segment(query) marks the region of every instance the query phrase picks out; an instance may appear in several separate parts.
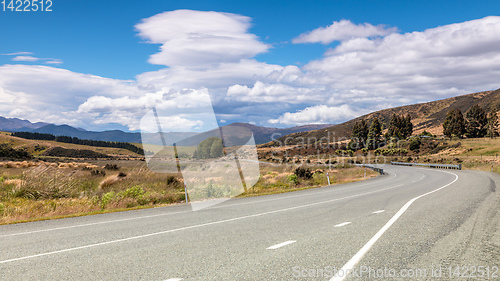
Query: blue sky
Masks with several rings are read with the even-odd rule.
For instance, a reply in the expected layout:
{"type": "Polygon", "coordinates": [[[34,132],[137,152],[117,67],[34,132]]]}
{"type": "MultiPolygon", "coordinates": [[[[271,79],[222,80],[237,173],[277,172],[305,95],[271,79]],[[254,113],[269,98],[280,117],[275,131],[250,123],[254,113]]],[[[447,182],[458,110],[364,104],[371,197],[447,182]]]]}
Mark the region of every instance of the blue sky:
{"type": "MultiPolygon", "coordinates": [[[[209,93],[220,125],[241,121],[264,126],[287,127],[312,123],[339,123],[374,110],[395,106],[444,98],[472,92],[499,88],[500,53],[496,50],[500,39],[499,1],[178,1],[71,1],[53,0],[52,12],[24,12],[0,11],[0,115],[56,123],[64,123],[93,130],[115,129],[138,131],[140,118],[152,104],[168,103],[168,98],[185,94],[186,90],[209,93]]],[[[182,119],[172,130],[188,129],[190,123],[182,119]]]]}

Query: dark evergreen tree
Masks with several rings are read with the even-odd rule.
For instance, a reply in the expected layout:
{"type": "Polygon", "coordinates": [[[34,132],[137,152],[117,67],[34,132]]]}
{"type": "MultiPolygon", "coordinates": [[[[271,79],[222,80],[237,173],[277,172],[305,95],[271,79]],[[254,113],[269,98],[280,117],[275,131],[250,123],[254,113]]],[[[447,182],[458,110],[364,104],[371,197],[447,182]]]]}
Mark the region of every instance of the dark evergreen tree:
{"type": "Polygon", "coordinates": [[[487,115],[484,109],[478,105],[475,105],[470,108],[466,114],[466,136],[469,138],[477,138],[484,137],[487,132],[487,126],[488,122],[487,115]]]}
{"type": "Polygon", "coordinates": [[[349,148],[353,150],[361,149],[362,148],[366,147],[366,143],[368,135],[368,130],[369,132],[368,126],[365,120],[361,120],[358,124],[356,121],[352,130],[351,141],[349,144],[349,148]]]}
{"type": "Polygon", "coordinates": [[[401,124],[402,137],[405,139],[409,138],[412,135],[413,131],[413,125],[411,121],[411,117],[409,114],[405,117],[401,117],[401,121],[402,125],[401,124]]]}
{"type": "Polygon", "coordinates": [[[465,133],[465,122],[464,118],[460,109],[453,109],[455,110],[450,110],[447,115],[443,124],[443,134],[451,139],[452,135],[457,137],[462,138],[465,133]]]}
{"type": "Polygon", "coordinates": [[[372,121],[368,134],[367,139],[367,147],[370,149],[374,149],[378,148],[379,144],[381,143],[382,127],[382,126],[378,118],[375,117],[372,121]]]}
{"type": "Polygon", "coordinates": [[[401,139],[402,137],[401,126],[402,128],[401,119],[401,118],[395,114],[393,114],[390,121],[387,133],[387,138],[395,137],[396,138],[401,139]]]}
{"type": "Polygon", "coordinates": [[[493,110],[489,113],[488,117],[487,130],[487,136],[491,138],[493,138],[498,135],[498,133],[497,129],[499,124],[498,121],[497,112],[494,110],[493,110]]]}

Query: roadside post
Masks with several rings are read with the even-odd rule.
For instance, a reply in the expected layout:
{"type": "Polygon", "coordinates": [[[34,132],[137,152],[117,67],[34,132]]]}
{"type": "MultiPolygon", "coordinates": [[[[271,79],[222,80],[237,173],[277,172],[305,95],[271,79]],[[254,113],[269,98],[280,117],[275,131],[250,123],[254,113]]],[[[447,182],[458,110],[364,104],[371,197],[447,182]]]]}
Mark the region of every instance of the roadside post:
{"type": "Polygon", "coordinates": [[[185,193],[185,197],[186,205],[188,203],[187,188],[185,182],[184,185],[185,193]]]}
{"type": "Polygon", "coordinates": [[[330,185],[329,173],[327,171],[327,175],[328,185],[330,185]]]}

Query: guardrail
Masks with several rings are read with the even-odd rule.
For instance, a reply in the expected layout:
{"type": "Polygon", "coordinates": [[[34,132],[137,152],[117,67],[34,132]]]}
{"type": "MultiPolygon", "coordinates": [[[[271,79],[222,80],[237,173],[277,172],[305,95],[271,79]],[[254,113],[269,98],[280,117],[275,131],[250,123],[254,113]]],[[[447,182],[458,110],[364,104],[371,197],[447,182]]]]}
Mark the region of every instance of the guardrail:
{"type": "Polygon", "coordinates": [[[415,163],[395,162],[391,161],[391,165],[411,166],[417,166],[433,168],[448,169],[452,169],[461,170],[462,168],[462,164],[455,165],[441,164],[433,164],[415,163]]]}
{"type": "Polygon", "coordinates": [[[362,164],[355,164],[356,166],[369,168],[370,169],[374,171],[379,173],[380,175],[384,175],[384,170],[381,168],[375,167],[370,165],[362,164]]]}

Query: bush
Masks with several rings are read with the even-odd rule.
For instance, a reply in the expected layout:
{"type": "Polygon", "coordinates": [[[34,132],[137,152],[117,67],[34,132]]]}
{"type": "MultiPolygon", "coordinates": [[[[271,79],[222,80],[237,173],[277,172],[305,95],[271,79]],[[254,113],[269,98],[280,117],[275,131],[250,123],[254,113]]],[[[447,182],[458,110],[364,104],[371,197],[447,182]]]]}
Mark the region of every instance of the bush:
{"type": "Polygon", "coordinates": [[[10,158],[19,159],[31,159],[33,156],[26,151],[22,149],[14,149],[10,147],[5,144],[0,144],[0,157],[10,158]]]}
{"type": "Polygon", "coordinates": [[[292,174],[288,176],[288,180],[294,184],[298,184],[299,183],[298,178],[299,177],[295,174],[292,174]]]}
{"type": "Polygon", "coordinates": [[[102,196],[101,201],[101,207],[103,210],[106,206],[108,204],[114,199],[115,195],[116,194],[112,191],[107,193],[106,193],[102,196]]]}
{"type": "Polygon", "coordinates": [[[111,156],[101,153],[90,150],[84,149],[68,149],[61,147],[53,147],[41,154],[44,156],[62,157],[73,158],[112,158],[111,156]]]}
{"type": "Polygon", "coordinates": [[[174,176],[168,176],[166,181],[167,183],[167,185],[177,185],[179,183],[178,179],[174,176]]]}
{"type": "Polygon", "coordinates": [[[119,166],[118,168],[117,164],[106,164],[104,168],[108,170],[119,170],[119,166]]]}
{"type": "Polygon", "coordinates": [[[416,137],[412,139],[409,145],[409,149],[413,151],[417,151],[419,150],[421,145],[421,139],[416,137]]]}
{"type": "Polygon", "coordinates": [[[119,194],[119,195],[123,197],[134,198],[139,198],[144,196],[145,192],[142,187],[141,187],[137,185],[127,189],[119,194]]]}
{"type": "Polygon", "coordinates": [[[94,176],[104,176],[102,177],[106,176],[106,172],[104,171],[99,170],[95,169],[97,170],[91,170],[91,175],[94,176]]]}
{"type": "Polygon", "coordinates": [[[295,169],[294,174],[299,178],[305,179],[308,180],[312,178],[313,174],[310,170],[309,168],[307,168],[299,167],[295,169]]]}

